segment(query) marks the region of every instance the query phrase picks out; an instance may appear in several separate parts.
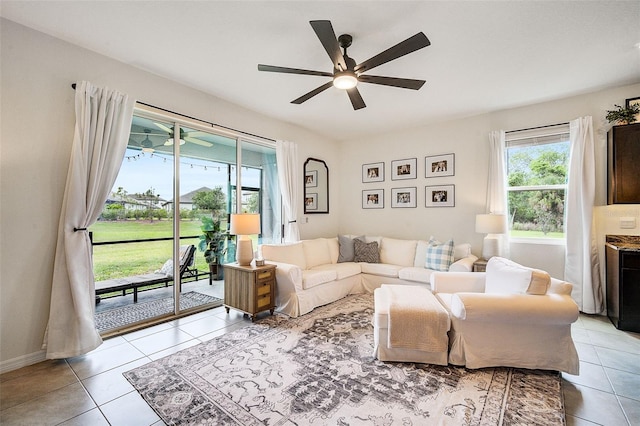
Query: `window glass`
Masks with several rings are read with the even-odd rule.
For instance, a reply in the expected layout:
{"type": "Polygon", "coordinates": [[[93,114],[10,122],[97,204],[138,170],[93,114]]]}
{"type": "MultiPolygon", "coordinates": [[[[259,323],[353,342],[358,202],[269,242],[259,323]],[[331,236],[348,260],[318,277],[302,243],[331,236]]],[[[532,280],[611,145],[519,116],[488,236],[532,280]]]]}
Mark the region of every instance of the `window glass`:
{"type": "Polygon", "coordinates": [[[510,236],[516,238],[553,238],[560,239],[564,237],[564,207],[567,184],[567,175],[570,145],[568,127],[564,125],[532,130],[509,132],[506,136],[506,160],[508,179],[508,195],[510,236]]]}

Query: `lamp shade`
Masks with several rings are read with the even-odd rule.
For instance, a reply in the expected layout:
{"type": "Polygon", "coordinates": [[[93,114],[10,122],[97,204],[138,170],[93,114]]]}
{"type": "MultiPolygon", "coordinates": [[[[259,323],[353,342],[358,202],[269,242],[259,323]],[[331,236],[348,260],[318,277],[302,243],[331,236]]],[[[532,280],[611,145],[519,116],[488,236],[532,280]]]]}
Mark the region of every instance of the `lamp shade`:
{"type": "Polygon", "coordinates": [[[231,214],[230,225],[230,234],[235,235],[247,235],[260,234],[260,214],[231,214]]]}
{"type": "Polygon", "coordinates": [[[477,233],[494,234],[501,234],[506,233],[507,230],[506,215],[502,214],[480,214],[476,216],[476,220],[475,229],[477,233]]]}

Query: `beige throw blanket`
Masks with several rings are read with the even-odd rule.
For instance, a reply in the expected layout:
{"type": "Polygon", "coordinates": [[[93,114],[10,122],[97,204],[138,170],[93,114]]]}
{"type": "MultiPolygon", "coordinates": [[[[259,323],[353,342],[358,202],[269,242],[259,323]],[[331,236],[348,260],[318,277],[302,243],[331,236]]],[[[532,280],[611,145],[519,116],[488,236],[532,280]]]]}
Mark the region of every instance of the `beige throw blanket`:
{"type": "Polygon", "coordinates": [[[442,352],[448,350],[448,337],[447,333],[450,327],[449,315],[436,298],[428,289],[416,286],[396,285],[382,285],[388,293],[389,306],[388,325],[388,347],[393,348],[400,348],[418,350],[429,352],[442,352]]]}

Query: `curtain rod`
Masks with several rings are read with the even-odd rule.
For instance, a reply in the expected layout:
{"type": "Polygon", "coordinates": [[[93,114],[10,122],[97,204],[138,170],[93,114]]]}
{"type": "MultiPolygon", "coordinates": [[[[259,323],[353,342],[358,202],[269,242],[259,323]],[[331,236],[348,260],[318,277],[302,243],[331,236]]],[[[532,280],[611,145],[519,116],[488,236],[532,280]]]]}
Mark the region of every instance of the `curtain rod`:
{"type": "MultiPolygon", "coordinates": [[[[139,104],[173,114],[210,125],[213,127],[217,127],[239,133],[244,135],[258,138],[272,142],[276,142],[276,140],[258,135],[239,130],[211,122],[179,113],[163,108],[159,107],[143,102],[137,101],[139,104]]],[[[76,82],[71,84],[72,89],[76,90],[76,82]]]]}
{"type": "Polygon", "coordinates": [[[534,127],[522,129],[508,131],[504,132],[507,134],[510,133],[514,133],[523,131],[534,130],[552,127],[571,124],[568,122],[564,122],[562,123],[553,124],[547,125],[534,127]]]}

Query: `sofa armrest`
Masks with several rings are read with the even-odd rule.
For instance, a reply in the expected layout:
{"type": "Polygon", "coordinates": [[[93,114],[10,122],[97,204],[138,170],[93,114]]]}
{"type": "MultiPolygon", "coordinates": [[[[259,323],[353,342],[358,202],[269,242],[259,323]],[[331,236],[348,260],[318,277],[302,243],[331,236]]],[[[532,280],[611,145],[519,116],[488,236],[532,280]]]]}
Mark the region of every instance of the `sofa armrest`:
{"type": "Polygon", "coordinates": [[[277,294],[285,294],[294,293],[299,290],[303,290],[302,283],[302,270],[299,266],[283,262],[267,261],[265,263],[276,265],[276,278],[277,294]]]}
{"type": "Polygon", "coordinates": [[[479,258],[472,254],[467,256],[452,263],[449,268],[449,272],[473,272],[473,266],[474,262],[479,258]]]}
{"type": "Polygon", "coordinates": [[[451,307],[451,312],[454,317],[462,320],[478,322],[503,322],[525,324],[543,324],[547,325],[570,324],[576,321],[579,315],[578,307],[570,297],[556,294],[540,295],[467,293],[457,293],[452,296],[451,307]]]}
{"type": "Polygon", "coordinates": [[[470,292],[475,292],[484,293],[485,281],[486,273],[482,272],[478,273],[468,272],[433,272],[430,279],[430,283],[433,293],[447,293],[470,292]]]}

